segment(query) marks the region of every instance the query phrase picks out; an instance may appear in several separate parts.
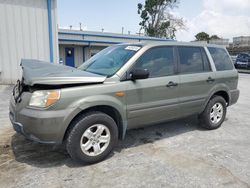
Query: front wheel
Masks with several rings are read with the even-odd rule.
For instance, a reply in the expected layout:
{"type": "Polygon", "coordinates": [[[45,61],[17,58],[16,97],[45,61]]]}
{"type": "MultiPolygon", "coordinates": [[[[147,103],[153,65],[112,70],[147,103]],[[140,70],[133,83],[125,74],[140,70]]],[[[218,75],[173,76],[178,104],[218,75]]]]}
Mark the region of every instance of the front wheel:
{"type": "Polygon", "coordinates": [[[75,120],[69,133],[66,142],[66,147],[68,152],[73,159],[79,162],[91,163],[95,163],[100,161],[107,157],[113,149],[116,144],[118,140],[118,130],[117,126],[115,122],[111,117],[104,113],[100,112],[91,112],[82,115],[75,120]]]}
{"type": "Polygon", "coordinates": [[[210,130],[219,128],[224,121],[225,120],[227,108],[225,99],[223,97],[219,96],[214,96],[208,103],[205,109],[200,116],[200,125],[205,128],[210,130]]]}

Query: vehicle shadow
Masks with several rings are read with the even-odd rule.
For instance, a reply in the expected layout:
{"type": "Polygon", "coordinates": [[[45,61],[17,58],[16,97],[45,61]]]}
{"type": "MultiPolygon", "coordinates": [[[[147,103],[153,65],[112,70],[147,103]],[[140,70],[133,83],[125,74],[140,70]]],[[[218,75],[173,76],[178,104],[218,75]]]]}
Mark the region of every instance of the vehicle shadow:
{"type": "MultiPolygon", "coordinates": [[[[18,134],[14,134],[12,137],[11,144],[12,148],[16,161],[34,166],[41,168],[46,168],[65,165],[72,168],[85,166],[83,164],[79,164],[73,161],[67,153],[63,146],[59,147],[49,145],[41,144],[30,141],[26,139],[22,136],[18,134]]],[[[143,144],[152,143],[158,140],[165,139],[188,132],[193,131],[203,131],[203,129],[200,129],[198,125],[198,120],[196,116],[183,119],[166,123],[154,125],[142,128],[127,131],[125,139],[119,142],[118,146],[115,148],[115,152],[119,152],[123,149],[127,148],[136,147],[143,144]]],[[[109,158],[113,156],[114,152],[109,157],[109,158]]]]}

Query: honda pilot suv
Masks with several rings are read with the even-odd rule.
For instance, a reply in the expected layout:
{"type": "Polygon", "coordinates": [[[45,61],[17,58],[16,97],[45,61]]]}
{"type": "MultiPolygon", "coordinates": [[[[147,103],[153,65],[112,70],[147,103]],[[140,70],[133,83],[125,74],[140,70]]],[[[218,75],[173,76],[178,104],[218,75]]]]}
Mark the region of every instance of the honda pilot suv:
{"type": "Polygon", "coordinates": [[[71,157],[75,160],[86,163],[93,163],[104,159],[113,150],[119,139],[123,139],[127,130],[141,127],[147,125],[151,125],[192,115],[198,115],[201,126],[207,129],[215,129],[220,127],[226,117],[227,107],[237,102],[239,96],[238,83],[238,74],[232,63],[229,55],[225,48],[219,46],[188,43],[170,42],[162,43],[142,43],[114,45],[103,50],[77,68],[68,67],[63,65],[43,62],[35,60],[21,60],[23,75],[14,88],[10,104],[10,119],[15,130],[31,140],[42,143],[55,144],[64,144],[71,157]]]}

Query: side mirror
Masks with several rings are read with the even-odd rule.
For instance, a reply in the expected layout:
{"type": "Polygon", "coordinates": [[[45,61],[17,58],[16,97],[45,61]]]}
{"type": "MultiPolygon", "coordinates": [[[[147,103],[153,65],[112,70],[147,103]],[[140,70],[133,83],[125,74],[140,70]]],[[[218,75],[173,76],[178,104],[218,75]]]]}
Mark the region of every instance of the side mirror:
{"type": "Polygon", "coordinates": [[[132,80],[143,79],[147,79],[149,76],[149,71],[145,69],[135,69],[130,72],[130,77],[132,80]]]}

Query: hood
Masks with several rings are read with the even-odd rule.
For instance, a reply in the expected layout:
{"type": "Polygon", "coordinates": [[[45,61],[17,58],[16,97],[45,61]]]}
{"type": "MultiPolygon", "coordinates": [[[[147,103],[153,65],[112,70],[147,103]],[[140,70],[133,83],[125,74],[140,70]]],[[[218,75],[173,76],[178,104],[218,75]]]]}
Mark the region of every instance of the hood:
{"type": "Polygon", "coordinates": [[[59,64],[50,63],[37,60],[31,60],[23,59],[21,62],[21,66],[23,70],[23,74],[24,84],[32,86],[36,84],[51,85],[57,85],[78,84],[86,84],[103,83],[106,78],[106,76],[99,75],[92,73],[87,72],[71,67],[59,64]]]}

